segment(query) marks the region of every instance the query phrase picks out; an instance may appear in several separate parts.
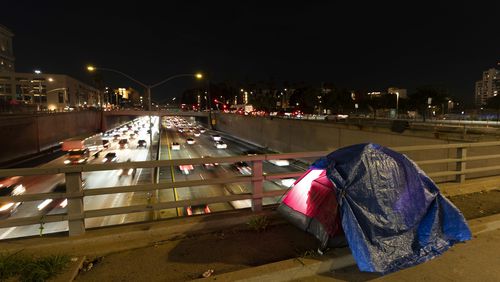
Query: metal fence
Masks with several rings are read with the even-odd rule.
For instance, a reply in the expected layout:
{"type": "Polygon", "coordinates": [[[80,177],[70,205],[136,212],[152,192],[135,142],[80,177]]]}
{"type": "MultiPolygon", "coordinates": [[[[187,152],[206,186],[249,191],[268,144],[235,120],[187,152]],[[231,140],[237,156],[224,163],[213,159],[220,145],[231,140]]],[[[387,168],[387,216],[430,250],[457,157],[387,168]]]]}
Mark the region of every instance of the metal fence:
{"type": "MultiPolygon", "coordinates": [[[[320,157],[330,153],[325,151],[226,157],[220,158],[210,158],[211,163],[232,163],[242,161],[252,163],[252,175],[246,176],[231,176],[200,180],[193,180],[165,183],[160,184],[156,178],[155,183],[92,189],[82,189],[82,172],[102,171],[133,168],[149,168],[153,169],[190,164],[199,165],[206,163],[208,159],[187,159],[82,165],[42,168],[0,169],[0,176],[21,176],[65,174],[66,188],[66,193],[52,193],[30,194],[0,197],[0,200],[15,202],[68,198],[67,214],[47,215],[43,218],[44,223],[68,221],[69,231],[70,236],[79,235],[85,233],[85,219],[99,217],[140,212],[153,212],[164,209],[178,208],[193,205],[219,203],[241,200],[251,200],[252,211],[260,211],[262,207],[262,200],[267,197],[277,197],[283,194],[284,190],[268,191],[263,191],[263,181],[297,177],[303,175],[303,171],[269,174],[263,173],[263,161],[286,159],[307,159],[320,157]],[[237,183],[250,182],[252,186],[251,193],[236,194],[195,199],[152,203],[92,210],[84,210],[84,197],[121,193],[145,191],[152,192],[159,189],[171,189],[204,185],[237,183]]],[[[393,150],[403,153],[419,152],[419,154],[426,152],[427,159],[415,161],[432,178],[453,177],[454,181],[464,183],[468,176],[486,172],[490,175],[498,175],[500,171],[500,155],[493,152],[499,152],[500,141],[490,142],[416,146],[394,147],[393,150]],[[467,168],[467,162],[480,161],[486,163],[485,160],[495,160],[494,164],[471,168],[467,168]],[[442,151],[455,151],[452,157],[435,159],[435,150],[442,151]],[[425,166],[445,163],[444,169],[440,171],[426,171],[425,166]],[[474,148],[485,148],[485,154],[468,156],[467,151],[474,148]]],[[[19,218],[11,218],[0,221],[0,228],[39,224],[41,220],[39,216],[19,218]]]]}

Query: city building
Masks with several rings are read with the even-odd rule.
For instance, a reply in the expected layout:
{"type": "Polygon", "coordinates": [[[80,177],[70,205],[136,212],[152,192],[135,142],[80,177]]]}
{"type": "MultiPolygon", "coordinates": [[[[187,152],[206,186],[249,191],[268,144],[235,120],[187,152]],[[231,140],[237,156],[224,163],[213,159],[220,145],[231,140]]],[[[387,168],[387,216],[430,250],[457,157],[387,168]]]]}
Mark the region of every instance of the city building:
{"type": "Polygon", "coordinates": [[[14,66],[15,58],[13,53],[12,38],[14,35],[10,30],[0,24],[0,72],[14,72],[14,66]]]}
{"type": "Polygon", "coordinates": [[[4,88],[3,95],[6,101],[16,101],[12,104],[31,106],[32,110],[42,111],[46,110],[53,111],[61,111],[82,108],[94,107],[98,108],[101,103],[100,91],[95,88],[84,83],[67,75],[59,74],[47,74],[38,72],[33,73],[4,72],[0,74],[0,84],[4,88]]]}
{"type": "Polygon", "coordinates": [[[59,74],[47,74],[37,70],[32,73],[27,73],[15,72],[14,64],[15,60],[12,43],[13,33],[4,26],[0,25],[0,111],[8,110],[27,111],[60,111],[91,107],[100,107],[102,99],[100,93],[97,89],[67,75],[59,74]]]}
{"type": "Polygon", "coordinates": [[[478,107],[482,106],[486,104],[488,99],[499,94],[500,92],[500,71],[492,67],[491,69],[484,71],[482,76],[482,80],[476,82],[475,87],[475,103],[478,107]]]}
{"type": "Polygon", "coordinates": [[[120,88],[114,89],[115,98],[113,100],[115,105],[119,105],[128,107],[132,107],[139,108],[144,107],[145,104],[147,100],[141,93],[134,89],[130,87],[128,88],[120,88]]]}

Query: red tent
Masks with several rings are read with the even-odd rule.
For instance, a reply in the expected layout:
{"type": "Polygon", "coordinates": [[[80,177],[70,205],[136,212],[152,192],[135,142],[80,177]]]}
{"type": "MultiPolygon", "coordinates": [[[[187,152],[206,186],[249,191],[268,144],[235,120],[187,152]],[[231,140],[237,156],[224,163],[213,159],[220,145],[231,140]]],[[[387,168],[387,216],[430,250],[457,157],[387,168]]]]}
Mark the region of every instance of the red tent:
{"type": "Polygon", "coordinates": [[[340,219],[338,204],[334,190],[334,184],[327,178],[325,170],[317,169],[310,169],[300,178],[295,182],[293,188],[288,192],[278,210],[290,220],[294,225],[307,232],[311,233],[321,241],[323,246],[332,245],[339,245],[338,238],[333,238],[339,235],[343,235],[340,219]]]}

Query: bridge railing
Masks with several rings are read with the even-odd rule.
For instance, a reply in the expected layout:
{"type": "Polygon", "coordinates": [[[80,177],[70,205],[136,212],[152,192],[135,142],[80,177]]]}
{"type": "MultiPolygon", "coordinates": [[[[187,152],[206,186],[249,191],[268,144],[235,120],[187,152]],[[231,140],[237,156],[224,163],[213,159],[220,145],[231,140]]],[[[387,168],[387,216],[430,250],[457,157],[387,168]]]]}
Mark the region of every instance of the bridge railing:
{"type": "MultiPolygon", "coordinates": [[[[42,193],[0,197],[0,201],[16,202],[32,201],[67,198],[68,202],[66,214],[46,215],[42,218],[35,216],[0,220],[0,228],[37,224],[54,222],[67,221],[70,236],[82,234],[85,232],[85,219],[107,216],[140,212],[152,212],[165,209],[176,208],[202,204],[223,203],[240,200],[251,200],[252,211],[261,211],[263,198],[282,196],[285,190],[263,191],[263,181],[298,177],[302,175],[303,171],[267,174],[263,172],[263,161],[286,159],[309,159],[324,156],[330,151],[309,152],[226,157],[220,158],[210,158],[210,163],[232,163],[242,161],[251,162],[253,167],[251,176],[231,176],[200,180],[192,180],[164,183],[157,183],[89,189],[82,189],[82,173],[87,172],[134,168],[153,168],[186,165],[200,165],[207,163],[207,159],[186,159],[83,165],[34,168],[4,169],[0,170],[0,176],[21,176],[65,174],[66,188],[66,193],[42,193]],[[84,203],[84,197],[143,191],[150,192],[161,189],[171,189],[204,185],[250,182],[252,186],[252,193],[245,193],[186,200],[151,203],[91,210],[85,210],[84,203]]],[[[463,183],[468,175],[473,175],[486,172],[490,175],[500,175],[500,155],[493,152],[499,152],[500,141],[490,142],[394,147],[395,151],[410,154],[417,151],[420,155],[426,151],[426,159],[416,161],[432,179],[452,176],[456,182],[463,183]],[[435,150],[442,151],[454,151],[453,157],[435,158],[435,150]],[[426,171],[426,165],[447,164],[442,171],[426,171]],[[467,151],[476,148],[483,148],[484,154],[469,156],[467,151]],[[479,167],[467,168],[467,162],[478,162],[486,164],[479,167]],[[449,163],[453,164],[450,169],[449,163]],[[496,161],[488,164],[492,160],[496,161]]]]}

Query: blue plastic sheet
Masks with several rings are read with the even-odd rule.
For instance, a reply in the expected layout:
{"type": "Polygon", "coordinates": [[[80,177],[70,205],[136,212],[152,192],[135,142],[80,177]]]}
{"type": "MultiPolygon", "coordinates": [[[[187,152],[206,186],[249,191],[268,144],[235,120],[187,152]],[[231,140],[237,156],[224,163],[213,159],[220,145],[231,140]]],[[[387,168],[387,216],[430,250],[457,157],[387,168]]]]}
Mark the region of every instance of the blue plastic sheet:
{"type": "Polygon", "coordinates": [[[461,212],[441,194],[433,181],[406,156],[376,144],[359,144],[339,149],[313,163],[313,168],[326,169],[328,178],[334,182],[340,207],[342,226],[353,255],[361,271],[389,273],[427,261],[441,254],[456,242],[470,240],[471,233],[461,212]]]}

